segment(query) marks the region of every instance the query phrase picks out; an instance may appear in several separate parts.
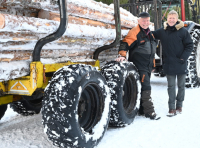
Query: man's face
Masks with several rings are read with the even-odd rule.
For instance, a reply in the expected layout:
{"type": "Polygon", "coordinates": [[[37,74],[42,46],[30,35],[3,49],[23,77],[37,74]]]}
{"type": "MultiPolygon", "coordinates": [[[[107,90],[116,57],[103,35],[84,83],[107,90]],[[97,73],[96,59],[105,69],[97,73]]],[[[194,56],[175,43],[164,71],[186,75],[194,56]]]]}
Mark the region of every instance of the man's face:
{"type": "Polygon", "coordinates": [[[147,18],[140,18],[138,19],[138,23],[143,29],[147,29],[149,27],[150,23],[150,17],[145,17],[147,18]]]}
{"type": "Polygon", "coordinates": [[[176,14],[170,14],[169,16],[168,14],[167,21],[168,25],[170,26],[174,26],[178,20],[178,18],[176,14]]]}

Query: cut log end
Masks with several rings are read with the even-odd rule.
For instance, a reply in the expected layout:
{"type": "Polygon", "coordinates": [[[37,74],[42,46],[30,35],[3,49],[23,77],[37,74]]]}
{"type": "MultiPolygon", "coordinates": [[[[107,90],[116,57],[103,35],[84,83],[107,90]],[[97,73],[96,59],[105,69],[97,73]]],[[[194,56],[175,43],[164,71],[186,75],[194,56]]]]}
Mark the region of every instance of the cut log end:
{"type": "Polygon", "coordinates": [[[0,16],[0,29],[4,28],[5,24],[5,19],[3,15],[1,13],[0,16]]]}

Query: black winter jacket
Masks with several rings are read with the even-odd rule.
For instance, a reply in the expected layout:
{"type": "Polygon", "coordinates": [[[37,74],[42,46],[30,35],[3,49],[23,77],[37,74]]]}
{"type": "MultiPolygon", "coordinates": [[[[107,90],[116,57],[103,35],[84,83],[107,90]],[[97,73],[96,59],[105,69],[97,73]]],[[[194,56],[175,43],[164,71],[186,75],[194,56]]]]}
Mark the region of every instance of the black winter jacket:
{"type": "Polygon", "coordinates": [[[168,26],[167,22],[164,22],[164,27],[161,28],[153,32],[153,34],[155,38],[160,40],[162,45],[163,53],[163,69],[165,74],[172,75],[186,74],[187,72],[187,60],[191,53],[193,49],[193,42],[188,31],[184,28],[184,24],[182,21],[178,20],[175,26],[173,27],[168,26]]]}
{"type": "Polygon", "coordinates": [[[136,27],[131,29],[128,34],[121,43],[119,49],[119,54],[123,56],[126,56],[127,51],[129,51],[129,56],[128,61],[130,61],[134,63],[138,70],[142,70],[144,71],[151,72],[154,64],[154,59],[156,50],[156,46],[157,44],[155,39],[151,32],[147,35],[142,28],[138,25],[136,27]]]}

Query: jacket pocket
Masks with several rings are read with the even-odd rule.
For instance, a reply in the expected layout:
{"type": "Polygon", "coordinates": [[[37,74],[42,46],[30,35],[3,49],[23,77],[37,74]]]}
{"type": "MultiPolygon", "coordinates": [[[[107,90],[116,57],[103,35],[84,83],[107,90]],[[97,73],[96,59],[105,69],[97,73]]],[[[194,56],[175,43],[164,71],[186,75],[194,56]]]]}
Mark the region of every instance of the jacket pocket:
{"type": "Polygon", "coordinates": [[[185,61],[178,58],[176,58],[176,61],[182,64],[186,63],[185,62],[185,61]]]}

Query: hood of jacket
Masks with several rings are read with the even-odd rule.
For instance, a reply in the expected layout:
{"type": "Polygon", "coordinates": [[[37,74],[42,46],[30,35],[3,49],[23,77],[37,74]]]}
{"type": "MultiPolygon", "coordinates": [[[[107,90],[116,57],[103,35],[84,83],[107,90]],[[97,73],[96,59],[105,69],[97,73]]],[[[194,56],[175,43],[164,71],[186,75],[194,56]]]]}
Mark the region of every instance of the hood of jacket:
{"type": "MultiPolygon", "coordinates": [[[[183,26],[184,28],[184,22],[180,20],[176,21],[179,23],[175,25],[175,28],[178,30],[182,28],[183,26]]],[[[166,30],[168,25],[167,26],[167,22],[168,21],[164,22],[164,30],[166,30]]]]}

